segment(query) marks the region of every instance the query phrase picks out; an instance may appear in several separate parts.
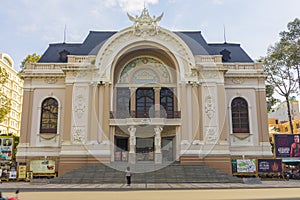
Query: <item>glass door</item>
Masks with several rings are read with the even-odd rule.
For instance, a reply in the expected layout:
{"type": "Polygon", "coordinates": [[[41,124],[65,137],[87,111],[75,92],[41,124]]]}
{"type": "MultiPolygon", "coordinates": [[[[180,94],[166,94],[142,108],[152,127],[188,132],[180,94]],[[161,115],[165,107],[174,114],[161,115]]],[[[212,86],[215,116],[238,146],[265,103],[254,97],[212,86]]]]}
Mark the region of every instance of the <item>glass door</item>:
{"type": "Polygon", "coordinates": [[[164,162],[170,162],[174,160],[173,157],[174,159],[174,152],[173,143],[174,137],[165,137],[167,138],[162,138],[162,158],[164,162]]]}
{"type": "Polygon", "coordinates": [[[117,137],[116,135],[115,140],[115,161],[128,161],[128,138],[124,137],[117,137]]]}
{"type": "Polygon", "coordinates": [[[137,138],[136,149],[136,157],[137,161],[154,161],[154,138],[137,138]]]}

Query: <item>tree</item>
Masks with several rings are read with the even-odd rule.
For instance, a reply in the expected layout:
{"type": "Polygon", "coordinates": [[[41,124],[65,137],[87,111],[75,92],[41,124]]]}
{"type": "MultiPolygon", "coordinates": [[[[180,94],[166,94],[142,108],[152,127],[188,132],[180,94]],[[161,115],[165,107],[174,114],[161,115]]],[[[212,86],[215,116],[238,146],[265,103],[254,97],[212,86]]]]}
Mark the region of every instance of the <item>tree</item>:
{"type": "Polygon", "coordinates": [[[289,120],[291,132],[293,135],[293,128],[292,123],[291,110],[289,102],[289,97],[297,92],[297,80],[295,77],[293,68],[289,64],[288,57],[289,59],[289,47],[285,41],[280,41],[273,46],[269,47],[266,57],[262,59],[264,66],[265,73],[268,75],[266,80],[267,84],[272,85],[274,89],[279,95],[284,97],[287,103],[288,118],[289,120]]]}
{"type": "Polygon", "coordinates": [[[274,90],[274,86],[270,85],[266,85],[266,95],[267,103],[267,107],[268,113],[276,103],[280,102],[280,100],[275,98],[274,96],[273,98],[274,90]]]}
{"type": "MultiPolygon", "coordinates": [[[[5,116],[10,112],[11,106],[11,101],[0,89],[0,123],[4,120],[5,116]]],[[[5,69],[0,67],[0,88],[4,84],[5,84],[8,78],[8,74],[6,70],[5,69]]]]}
{"type": "Polygon", "coordinates": [[[286,52],[287,54],[287,65],[294,68],[297,72],[298,81],[299,91],[300,89],[300,41],[300,21],[297,17],[294,21],[288,23],[287,28],[288,30],[286,31],[282,31],[280,34],[281,38],[281,42],[284,43],[288,51],[286,52]]]}
{"type": "Polygon", "coordinates": [[[41,56],[42,55],[38,55],[35,53],[31,54],[29,54],[21,63],[21,67],[20,65],[21,71],[19,72],[22,72],[25,68],[25,64],[28,63],[34,63],[38,62],[41,56]]]}

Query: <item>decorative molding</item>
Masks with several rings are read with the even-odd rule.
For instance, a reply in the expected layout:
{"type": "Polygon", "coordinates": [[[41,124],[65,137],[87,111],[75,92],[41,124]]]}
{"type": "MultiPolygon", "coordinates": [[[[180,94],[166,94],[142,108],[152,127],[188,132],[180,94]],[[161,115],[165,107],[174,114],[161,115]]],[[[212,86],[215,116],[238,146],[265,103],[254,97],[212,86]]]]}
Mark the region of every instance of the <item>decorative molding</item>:
{"type": "Polygon", "coordinates": [[[245,82],[245,78],[239,77],[235,78],[232,78],[231,81],[235,84],[240,85],[244,83],[245,82]]]}
{"type": "Polygon", "coordinates": [[[145,35],[153,36],[157,34],[158,34],[159,30],[157,23],[158,22],[162,19],[163,15],[163,13],[158,17],[153,16],[153,18],[150,16],[148,11],[145,7],[139,17],[138,16],[134,17],[130,15],[127,13],[128,16],[131,21],[134,22],[133,29],[133,34],[139,36],[147,36],[145,35]]]}
{"type": "Polygon", "coordinates": [[[170,83],[171,81],[170,75],[168,70],[166,66],[164,64],[157,60],[149,57],[141,57],[132,61],[124,66],[121,73],[120,78],[118,82],[121,83],[157,83],[159,79],[161,83],[170,83]]]}
{"type": "Polygon", "coordinates": [[[205,112],[210,120],[211,118],[212,120],[212,118],[214,115],[215,111],[214,100],[212,96],[210,95],[206,97],[205,100],[205,112]]]}
{"type": "Polygon", "coordinates": [[[55,84],[58,80],[58,79],[53,77],[49,77],[44,79],[45,83],[50,84],[55,84]]]}
{"type": "Polygon", "coordinates": [[[216,78],[218,76],[218,72],[216,71],[204,71],[200,74],[202,74],[203,78],[216,78]]]}
{"type": "Polygon", "coordinates": [[[201,141],[199,140],[195,140],[191,143],[194,145],[201,145],[201,141]]]}
{"type": "Polygon", "coordinates": [[[74,105],[75,104],[74,106],[76,115],[79,119],[81,119],[83,115],[86,111],[86,98],[81,94],[80,94],[75,97],[75,101],[74,105]]]}
{"type": "Polygon", "coordinates": [[[180,144],[182,145],[186,145],[186,146],[190,145],[190,142],[187,140],[182,140],[180,144]]]}
{"type": "Polygon", "coordinates": [[[240,140],[244,140],[250,136],[252,134],[248,133],[233,133],[232,135],[240,140]]]}
{"type": "Polygon", "coordinates": [[[73,132],[72,137],[73,135],[72,142],[75,143],[80,144],[84,144],[86,142],[85,129],[84,127],[73,127],[73,132]]]}
{"type": "Polygon", "coordinates": [[[216,127],[207,127],[205,133],[205,144],[216,144],[218,140],[219,137],[216,127]]]}
{"type": "MultiPolygon", "coordinates": [[[[130,28],[118,33],[112,37],[106,42],[98,53],[96,63],[96,65],[99,69],[99,74],[103,75],[110,72],[107,67],[111,65],[110,61],[112,56],[115,56],[116,52],[118,52],[121,47],[122,49],[122,44],[127,44],[133,42],[137,42],[141,41],[145,42],[145,38],[140,38],[134,34],[132,34],[132,28],[130,28]],[[104,66],[105,68],[100,67],[104,66]]],[[[161,43],[165,46],[174,49],[173,53],[179,57],[184,59],[188,64],[190,68],[194,65],[194,58],[192,53],[186,45],[181,39],[180,37],[169,31],[161,28],[159,33],[151,37],[151,41],[157,41],[157,43],[161,43]]]]}

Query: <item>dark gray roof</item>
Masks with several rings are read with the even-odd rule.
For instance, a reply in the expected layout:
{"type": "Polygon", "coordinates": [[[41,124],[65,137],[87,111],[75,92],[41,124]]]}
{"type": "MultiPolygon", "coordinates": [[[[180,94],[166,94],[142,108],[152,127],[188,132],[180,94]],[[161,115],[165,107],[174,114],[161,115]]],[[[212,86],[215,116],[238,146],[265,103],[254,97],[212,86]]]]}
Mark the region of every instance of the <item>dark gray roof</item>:
{"type": "MultiPolygon", "coordinates": [[[[176,34],[184,41],[191,50],[194,55],[221,55],[221,52],[226,49],[226,52],[229,52],[230,58],[229,60],[224,60],[224,62],[254,62],[240,46],[239,44],[224,43],[222,44],[208,44],[203,37],[200,31],[184,31],[182,32],[173,32],[176,34]]],[[[99,50],[105,41],[118,32],[114,31],[90,31],[83,43],[78,44],[60,43],[54,44],[50,44],[48,48],[42,56],[39,62],[65,62],[60,59],[60,52],[65,51],[69,52],[70,55],[96,55],[99,50]]]]}
{"type": "Polygon", "coordinates": [[[227,61],[223,61],[226,62],[253,62],[253,61],[248,55],[241,47],[240,44],[226,43],[223,43],[219,44],[208,44],[210,50],[210,54],[213,55],[220,55],[222,51],[226,49],[226,50],[230,52],[230,59],[227,61]]]}
{"type": "Polygon", "coordinates": [[[45,52],[41,57],[39,61],[38,61],[39,63],[52,62],[62,62],[60,59],[60,52],[64,51],[64,50],[69,52],[72,55],[77,55],[76,53],[77,49],[83,44],[71,44],[61,43],[58,43],[54,44],[50,44],[48,48],[45,52]]]}
{"type": "Polygon", "coordinates": [[[200,31],[198,32],[175,32],[189,47],[194,55],[210,55],[208,51],[208,45],[202,36],[202,35],[200,31]]]}

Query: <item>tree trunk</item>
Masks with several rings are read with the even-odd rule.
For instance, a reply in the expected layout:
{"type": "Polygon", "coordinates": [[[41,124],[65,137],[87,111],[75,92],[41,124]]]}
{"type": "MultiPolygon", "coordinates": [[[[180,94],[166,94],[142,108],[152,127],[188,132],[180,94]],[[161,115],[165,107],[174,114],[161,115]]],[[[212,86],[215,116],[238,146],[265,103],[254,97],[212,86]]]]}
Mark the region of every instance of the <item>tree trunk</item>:
{"type": "Polygon", "coordinates": [[[298,77],[298,86],[299,88],[298,87],[300,93],[300,77],[299,64],[296,68],[298,77]]]}
{"type": "Polygon", "coordinates": [[[291,134],[294,134],[293,127],[292,118],[291,114],[291,110],[289,101],[289,97],[287,96],[285,96],[287,104],[288,117],[290,126],[291,134]]]}

